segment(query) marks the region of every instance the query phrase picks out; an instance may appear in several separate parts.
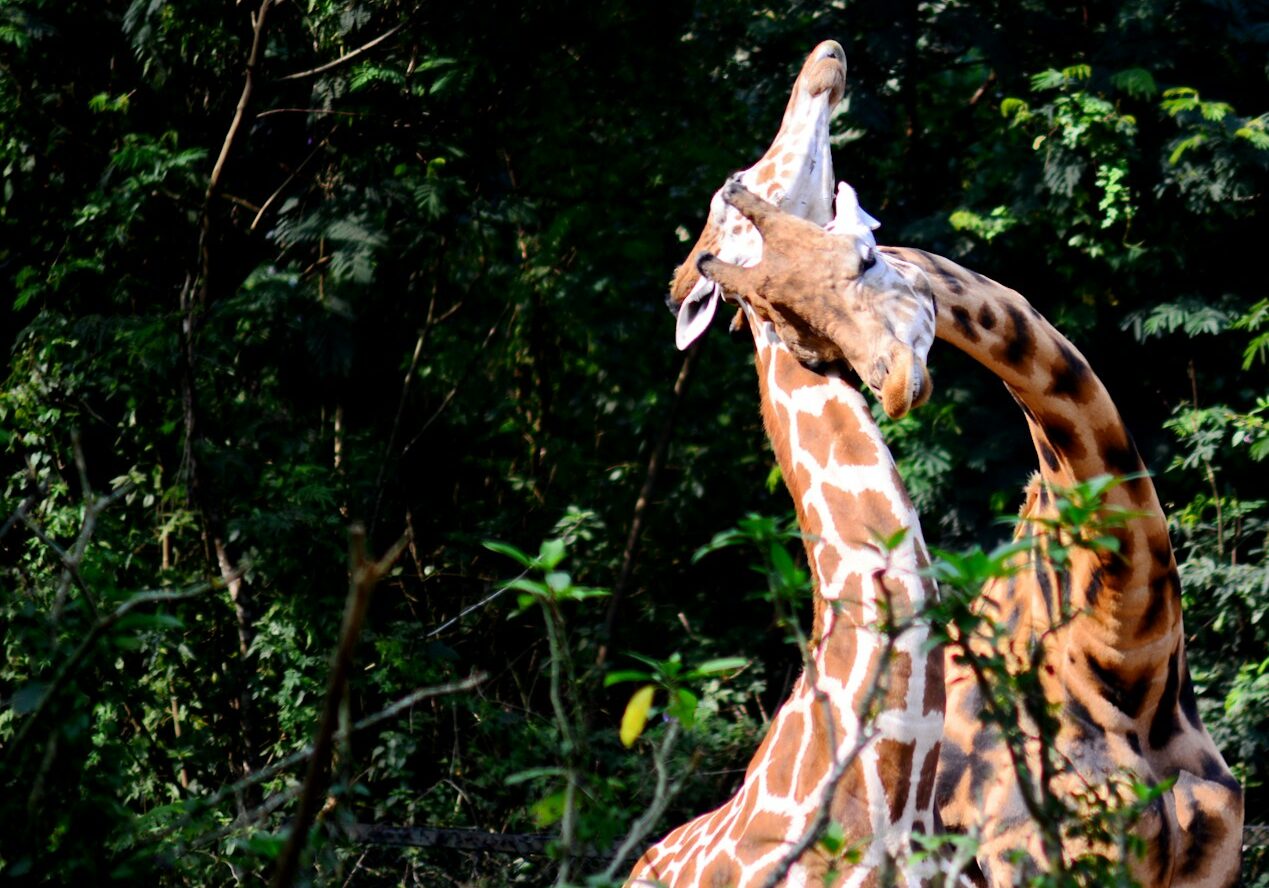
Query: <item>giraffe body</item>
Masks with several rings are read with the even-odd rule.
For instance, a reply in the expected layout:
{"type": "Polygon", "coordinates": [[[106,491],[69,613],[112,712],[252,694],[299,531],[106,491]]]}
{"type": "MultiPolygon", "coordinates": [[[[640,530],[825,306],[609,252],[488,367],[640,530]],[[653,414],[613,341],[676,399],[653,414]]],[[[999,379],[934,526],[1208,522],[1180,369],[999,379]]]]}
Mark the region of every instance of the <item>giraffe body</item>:
{"type": "MultiPolygon", "coordinates": [[[[1139,513],[1115,532],[1119,553],[1074,549],[1062,584],[1044,554],[1048,540],[1036,538],[1017,575],[986,588],[978,604],[1008,629],[1002,646],[1015,661],[1038,640],[1043,650],[1042,686],[1049,703],[1059,708],[1058,752],[1071,764],[1052,784],[1053,791],[1069,798],[1085,787],[1104,787],[1123,772],[1151,785],[1170,778],[1176,782],[1139,820],[1134,829],[1147,845],[1146,858],[1131,862],[1135,877],[1145,886],[1226,886],[1237,882],[1241,844],[1242,793],[1200,721],[1185,658],[1179,582],[1165,519],[1152,483],[1109,395],[1081,355],[1018,294],[943,259],[914,250],[885,248],[903,272],[925,274],[937,305],[937,335],[977,359],[1004,382],[1026,417],[1039,456],[1040,474],[1029,490],[1024,516],[1053,516],[1050,489],[1107,474],[1138,476],[1111,490],[1105,502],[1139,513]]],[[[948,654],[946,722],[937,800],[946,827],[983,836],[978,860],[986,884],[1005,887],[1034,873],[1045,858],[1000,734],[981,722],[978,691],[966,666],[948,654]]],[[[705,260],[701,270],[794,324],[816,331],[809,345],[832,342],[824,357],[848,350],[857,330],[841,318],[831,263],[799,240],[805,222],[769,207],[763,209],[763,266],[745,269],[705,260]]],[[[1084,847],[1074,840],[1062,848],[1066,855],[1081,853],[1084,847]]],[[[1031,774],[1039,774],[1039,750],[1031,750],[1031,774]]],[[[752,194],[736,205],[754,205],[752,194]]]]}
{"type": "MultiPolygon", "coordinates": [[[[878,626],[884,607],[893,621],[907,620],[935,591],[917,572],[927,560],[916,515],[860,392],[833,366],[817,373],[802,364],[771,323],[762,323],[745,304],[754,343],[764,421],[803,529],[815,590],[810,665],[776,714],[736,796],[719,808],[674,830],[640,859],[626,884],[754,888],[788,865],[783,884],[872,886],[891,878],[911,887],[922,883],[924,871],[906,861],[912,834],[938,831],[933,795],[941,734],[944,690],[942,653],[925,649],[929,633],[919,624],[904,630],[891,646],[878,626]],[[849,865],[814,845],[790,863],[786,858],[812,825],[823,803],[843,829],[849,847],[862,851],[858,864],[849,865]],[[876,541],[902,531],[906,532],[897,548],[885,553],[876,541]],[[875,714],[864,712],[871,698],[875,714]]],[[[760,162],[738,176],[798,215],[824,225],[832,219],[833,174],[828,146],[828,116],[844,91],[845,57],[831,40],[812,51],[797,80],[777,138],[760,162]]],[[[705,229],[672,283],[671,303],[679,306],[679,346],[703,332],[722,289],[697,274],[697,259],[714,253],[744,266],[761,260],[762,240],[748,220],[723,199],[726,187],[715,195],[705,229]]],[[[872,249],[870,219],[839,200],[839,242],[872,249]]],[[[877,339],[890,344],[895,325],[876,320],[877,339]]],[[[873,287],[879,312],[897,303],[873,287]]]]}

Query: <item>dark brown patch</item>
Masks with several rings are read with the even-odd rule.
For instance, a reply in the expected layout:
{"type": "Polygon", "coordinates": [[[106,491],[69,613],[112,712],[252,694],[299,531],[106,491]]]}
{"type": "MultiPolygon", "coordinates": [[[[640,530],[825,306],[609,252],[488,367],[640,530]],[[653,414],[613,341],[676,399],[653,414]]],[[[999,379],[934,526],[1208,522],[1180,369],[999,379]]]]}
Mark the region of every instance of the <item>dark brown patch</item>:
{"type": "Polygon", "coordinates": [[[1106,579],[1112,588],[1123,588],[1134,571],[1133,556],[1134,543],[1132,534],[1126,529],[1115,529],[1108,534],[1119,541],[1119,551],[1106,551],[1101,557],[1099,570],[1104,572],[1106,579]]]}
{"type": "Polygon", "coordinates": [[[1152,749],[1163,749],[1181,729],[1177,714],[1180,679],[1178,662],[1179,648],[1171,656],[1168,662],[1166,683],[1151,724],[1147,739],[1152,749]]]}
{"type": "Polygon", "coordinates": [[[1206,851],[1219,847],[1225,836],[1225,826],[1220,820],[1209,816],[1200,808],[1196,806],[1193,810],[1193,815],[1186,831],[1186,840],[1183,854],[1180,861],[1177,874],[1183,876],[1197,875],[1209,860],[1206,851]]]}
{"type": "Polygon", "coordinates": [[[1004,307],[1011,323],[1011,329],[1006,335],[1006,344],[1002,354],[1003,359],[1012,367],[1016,367],[1021,364],[1033,354],[1035,347],[1035,342],[1029,322],[1023,312],[1013,305],[1007,303],[1004,307]]]}
{"type": "Polygon", "coordinates": [[[1041,456],[1046,464],[1052,472],[1058,472],[1060,468],[1060,463],[1057,455],[1053,448],[1046,442],[1042,440],[1038,444],[1038,448],[1041,456]]]}
{"type": "Polygon", "coordinates": [[[1160,883],[1164,884],[1172,863],[1172,832],[1168,817],[1164,816],[1160,818],[1160,830],[1155,845],[1156,855],[1156,868],[1159,875],[1160,883]]]}
{"type": "Polygon", "coordinates": [[[1204,755],[1201,766],[1203,779],[1218,784],[1234,794],[1235,798],[1242,799],[1242,789],[1241,785],[1217,757],[1210,755],[1204,755]]]}
{"type": "Polygon", "coordinates": [[[1181,679],[1179,691],[1179,704],[1182,711],[1192,726],[1197,729],[1201,726],[1201,722],[1197,707],[1197,702],[1192,680],[1187,664],[1183,658],[1180,665],[1181,679]]]}
{"type": "Polygon", "coordinates": [[[948,290],[954,294],[960,294],[964,292],[964,286],[954,267],[947,263],[936,260],[934,262],[934,270],[948,290]]]}
{"type": "Polygon", "coordinates": [[[1036,568],[1035,575],[1038,588],[1042,596],[1049,614],[1057,614],[1059,607],[1059,603],[1055,597],[1052,579],[1046,565],[1042,564],[1036,568]]]}
{"type": "Polygon", "coordinates": [[[1151,684],[1151,674],[1145,674],[1130,678],[1114,668],[1106,666],[1090,655],[1087,659],[1090,673],[1100,688],[1100,695],[1118,710],[1134,719],[1139,713],[1151,684]]]}
{"type": "Polygon", "coordinates": [[[997,320],[995,315],[988,304],[983,304],[979,310],[978,319],[979,324],[985,329],[990,330],[994,328],[997,320]]]}
{"type": "Polygon", "coordinates": [[[1080,459],[1084,454],[1084,448],[1078,437],[1073,424],[1061,416],[1055,413],[1050,413],[1039,417],[1039,424],[1048,441],[1060,454],[1064,455],[1069,459],[1080,459]]]}
{"type": "Polygon", "coordinates": [[[929,805],[935,785],[940,757],[940,744],[936,743],[927,752],[919,774],[916,802],[916,807],[918,814],[926,809],[929,805]]]}
{"type": "Polygon", "coordinates": [[[1092,608],[1096,606],[1101,591],[1103,586],[1103,570],[1100,568],[1094,570],[1084,591],[1085,606],[1092,608]]]}
{"type": "Polygon", "coordinates": [[[1007,390],[1028,421],[1039,426],[1038,418],[1030,406],[1025,403],[1011,387],[1006,386],[1007,390]]]}
{"type": "Polygon", "coordinates": [[[1173,551],[1169,540],[1165,537],[1161,540],[1156,542],[1151,548],[1151,553],[1156,563],[1161,567],[1170,567],[1172,564],[1173,551]]]}
{"type": "Polygon", "coordinates": [[[887,791],[892,821],[898,820],[906,805],[911,786],[911,779],[915,742],[900,742],[889,739],[882,739],[877,742],[876,749],[881,782],[887,791]]]}
{"type": "Polygon", "coordinates": [[[925,690],[922,705],[923,714],[927,715],[937,712],[943,712],[945,708],[944,657],[941,647],[932,651],[927,655],[925,673],[925,690]]]}
{"type": "MultiPolygon", "coordinates": [[[[904,709],[912,672],[912,659],[910,654],[902,651],[894,651],[887,665],[885,680],[886,693],[882,699],[884,708],[904,709]]],[[[868,687],[862,687],[855,701],[856,712],[862,712],[866,700],[868,687]]]]}
{"type": "Polygon", "coordinates": [[[995,729],[983,728],[975,733],[972,744],[972,754],[970,758],[970,790],[972,797],[979,798],[983,789],[996,771],[991,755],[999,744],[999,736],[995,729]]]}
{"type": "Polygon", "coordinates": [[[951,310],[955,326],[965,338],[972,342],[977,342],[980,338],[978,330],[973,325],[969,311],[961,306],[953,306],[951,310]]]}
{"type": "Polygon", "coordinates": [[[1132,751],[1140,756],[1141,750],[1140,738],[1136,731],[1129,730],[1125,736],[1128,744],[1132,751]]]}
{"type": "Polygon", "coordinates": [[[1077,352],[1064,342],[1058,341],[1056,345],[1061,359],[1055,363],[1052,381],[1047,391],[1050,396],[1070,398],[1078,403],[1086,403],[1092,396],[1090,381],[1092,374],[1087,364],[1077,352]]]}
{"type": "Polygon", "coordinates": [[[963,750],[953,742],[944,740],[939,751],[935,785],[935,804],[941,807],[954,797],[958,783],[969,765],[969,758],[963,750]]]}
{"type": "Polygon", "coordinates": [[[1174,570],[1172,573],[1159,575],[1150,581],[1150,597],[1145,608],[1142,613],[1137,629],[1137,637],[1153,635],[1166,610],[1171,594],[1171,586],[1176,581],[1174,570]]]}
{"type": "Polygon", "coordinates": [[[1132,441],[1122,429],[1116,429],[1123,437],[1118,436],[1111,431],[1109,439],[1101,442],[1101,455],[1102,461],[1111,474],[1120,476],[1138,473],[1143,469],[1141,460],[1136,448],[1132,441]]]}
{"type": "Polygon", "coordinates": [[[1066,711],[1079,728],[1088,736],[1101,737],[1105,735],[1105,728],[1094,720],[1091,713],[1085,705],[1075,698],[1068,696],[1065,702],[1066,711]]]}

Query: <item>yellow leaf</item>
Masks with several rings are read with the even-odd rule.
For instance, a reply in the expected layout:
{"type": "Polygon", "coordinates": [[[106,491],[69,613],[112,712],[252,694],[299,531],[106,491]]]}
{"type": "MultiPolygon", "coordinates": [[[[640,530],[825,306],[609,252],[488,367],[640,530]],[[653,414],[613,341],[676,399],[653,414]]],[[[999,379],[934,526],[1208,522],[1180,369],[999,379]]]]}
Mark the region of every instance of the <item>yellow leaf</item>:
{"type": "Polygon", "coordinates": [[[632,696],[626,707],[622,717],[620,731],[620,740],[625,747],[631,747],[642,733],[646,724],[656,687],[652,685],[646,685],[638,689],[632,696]]]}

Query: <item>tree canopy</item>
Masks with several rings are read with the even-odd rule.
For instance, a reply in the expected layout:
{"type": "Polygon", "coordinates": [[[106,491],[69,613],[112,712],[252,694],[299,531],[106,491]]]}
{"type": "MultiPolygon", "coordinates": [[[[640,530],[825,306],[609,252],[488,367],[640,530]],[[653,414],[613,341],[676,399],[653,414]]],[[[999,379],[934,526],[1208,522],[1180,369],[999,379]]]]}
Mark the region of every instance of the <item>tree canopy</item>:
{"type": "MultiPolygon", "coordinates": [[[[348,676],[329,793],[304,871],[321,883],[536,884],[597,871],[570,852],[614,845],[654,793],[652,749],[671,723],[685,727],[670,764],[693,771],[653,835],[728,796],[800,663],[744,554],[692,556],[722,530],[778,535],[791,510],[762,431],[748,342],[713,331],[699,351],[677,354],[663,301],[670,273],[696,238],[713,191],[769,144],[801,59],[821,38],[841,41],[850,63],[847,99],[833,123],[836,170],[883,223],[878,240],[940,252],[1023,293],[1082,349],[1124,413],[1169,512],[1184,585],[1186,642],[1204,720],[1246,789],[1248,823],[1269,823],[1269,483],[1269,301],[1262,267],[1269,181],[1269,12],[1241,0],[1137,0],[1121,3],[842,0],[824,4],[543,2],[11,0],[0,6],[0,340],[8,360],[0,392],[0,617],[5,627],[0,682],[0,867],[7,877],[52,883],[214,884],[267,878],[282,848],[305,768],[293,758],[315,735],[349,591],[348,526],[360,522],[371,554],[409,533],[408,545],[374,592],[348,676]],[[372,823],[527,833],[558,831],[567,807],[577,848],[519,857],[357,845],[337,828],[372,823]],[[621,672],[653,677],[671,716],[627,749],[619,730],[632,693],[621,672]],[[355,732],[350,727],[408,695],[473,677],[471,688],[429,695],[355,732]],[[579,797],[565,799],[564,769],[587,775],[579,797]]],[[[981,369],[935,345],[933,402],[900,422],[881,422],[933,545],[949,549],[998,540],[1035,460],[1018,407],[981,369]]],[[[1250,856],[1246,884],[1269,884],[1269,866],[1250,856]]]]}

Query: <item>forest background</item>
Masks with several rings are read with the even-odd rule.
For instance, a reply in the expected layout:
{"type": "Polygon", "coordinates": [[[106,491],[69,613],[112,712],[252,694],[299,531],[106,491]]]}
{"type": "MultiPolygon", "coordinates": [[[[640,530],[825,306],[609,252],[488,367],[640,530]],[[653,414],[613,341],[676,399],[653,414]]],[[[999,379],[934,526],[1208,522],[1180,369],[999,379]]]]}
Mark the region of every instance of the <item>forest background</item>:
{"type": "MultiPolygon", "coordinates": [[[[685,359],[662,300],[718,186],[770,143],[799,64],[819,39],[840,40],[850,61],[846,104],[833,121],[835,167],[883,224],[880,241],[934,250],[1020,290],[1085,352],[1118,403],[1156,480],[1182,564],[1188,652],[1204,720],[1246,789],[1248,823],[1269,823],[1269,479],[1265,193],[1269,180],[1269,12],[1263,2],[1175,0],[1112,3],[849,0],[828,3],[556,2],[9,0],[0,5],[0,341],[7,362],[0,394],[0,616],[5,632],[0,678],[0,865],[8,878],[60,884],[216,884],[267,877],[283,844],[305,765],[268,770],[314,737],[349,587],[349,524],[360,521],[375,554],[409,531],[410,544],[374,594],[343,700],[344,723],[368,717],[410,694],[476,676],[475,687],[423,698],[341,741],[312,860],[320,884],[542,884],[557,876],[551,856],[371,846],[347,837],[352,823],[551,833],[569,808],[579,847],[610,849],[651,801],[663,720],[627,750],[617,731],[632,685],[604,685],[614,671],[652,671],[686,708],[671,770],[694,769],[652,835],[727,797],[800,665],[744,549],[691,557],[720,530],[782,525],[792,511],[761,429],[749,343],[716,330],[685,359]],[[566,800],[562,775],[581,773],[580,792],[566,800]],[[736,657],[744,668],[691,670],[736,657]],[[508,545],[539,558],[523,569],[508,545]]],[[[936,343],[932,404],[884,428],[933,545],[950,550],[999,541],[1035,460],[1019,410],[982,370],[936,343]]]]}

